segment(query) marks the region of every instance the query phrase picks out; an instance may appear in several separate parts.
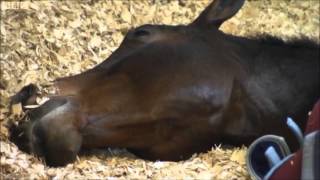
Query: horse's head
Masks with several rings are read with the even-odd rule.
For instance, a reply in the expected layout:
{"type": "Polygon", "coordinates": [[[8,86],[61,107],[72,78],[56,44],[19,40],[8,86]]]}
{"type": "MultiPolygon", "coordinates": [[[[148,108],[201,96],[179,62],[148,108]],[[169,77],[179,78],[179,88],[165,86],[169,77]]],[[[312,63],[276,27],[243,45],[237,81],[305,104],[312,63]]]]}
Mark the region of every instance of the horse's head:
{"type": "Polygon", "coordinates": [[[25,123],[13,133],[17,136],[15,140],[21,146],[35,154],[44,157],[47,163],[54,166],[63,165],[74,160],[81,147],[91,147],[116,146],[125,147],[144,152],[153,158],[156,153],[160,159],[177,159],[195,150],[202,149],[196,145],[190,145],[186,141],[199,140],[199,144],[203,142],[211,141],[206,135],[210,133],[208,128],[216,127],[216,133],[223,127],[222,118],[232,91],[232,87],[235,77],[239,76],[239,69],[234,61],[235,57],[223,33],[218,29],[223,22],[233,16],[242,6],[244,0],[215,0],[197,19],[188,25],[171,26],[165,25],[144,25],[129,31],[118,49],[107,59],[93,69],[75,76],[59,79],[54,83],[58,90],[58,95],[30,113],[30,120],[25,123]],[[19,137],[20,130],[25,135],[19,137]],[[199,135],[195,133],[204,130],[199,135]]]}

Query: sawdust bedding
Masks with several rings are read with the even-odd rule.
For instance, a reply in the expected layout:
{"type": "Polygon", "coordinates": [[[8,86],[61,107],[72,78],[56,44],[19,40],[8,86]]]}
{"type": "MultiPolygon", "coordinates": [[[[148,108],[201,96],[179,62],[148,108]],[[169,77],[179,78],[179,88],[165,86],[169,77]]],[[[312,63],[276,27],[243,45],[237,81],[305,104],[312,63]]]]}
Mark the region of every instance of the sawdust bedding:
{"type": "MultiPolygon", "coordinates": [[[[146,1],[126,0],[113,0],[105,1],[91,0],[89,1],[66,1],[60,2],[50,1],[16,2],[18,1],[1,2],[1,41],[0,116],[1,129],[0,138],[1,170],[0,179],[23,178],[58,179],[62,178],[71,179],[175,179],[250,179],[245,164],[246,147],[224,149],[218,146],[206,153],[196,154],[188,160],[179,162],[152,162],[139,159],[122,149],[116,149],[94,150],[87,155],[79,157],[77,161],[62,168],[51,168],[46,166],[38,159],[17,149],[17,147],[8,141],[8,130],[6,125],[9,120],[17,121],[21,115],[21,109],[19,105],[14,106],[11,113],[8,106],[10,97],[22,87],[30,83],[34,83],[38,85],[43,93],[52,93],[47,83],[59,77],[76,74],[84,71],[103,61],[107,57],[117,48],[127,30],[146,23],[157,24],[186,24],[196,17],[211,0],[150,0],[146,1]]],[[[249,1],[236,16],[222,26],[223,31],[242,36],[250,36],[260,33],[266,33],[286,39],[304,35],[319,42],[319,1],[292,1],[277,0],[273,1],[249,1]]]]}

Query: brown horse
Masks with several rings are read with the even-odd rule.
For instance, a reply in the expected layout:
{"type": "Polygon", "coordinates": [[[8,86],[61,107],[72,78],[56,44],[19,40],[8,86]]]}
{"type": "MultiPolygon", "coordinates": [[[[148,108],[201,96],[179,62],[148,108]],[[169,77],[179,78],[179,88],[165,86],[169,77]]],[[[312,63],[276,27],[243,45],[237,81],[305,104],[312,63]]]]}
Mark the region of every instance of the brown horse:
{"type": "MultiPolygon", "coordinates": [[[[235,145],[248,144],[258,137],[270,133],[287,137],[292,146],[295,142],[285,125],[285,118],[291,115],[303,129],[308,111],[320,96],[319,65],[319,45],[308,40],[297,40],[287,42],[271,37],[263,37],[256,39],[251,39],[229,35],[218,30],[222,23],[236,14],[243,4],[245,0],[216,0],[205,9],[195,21],[188,25],[171,26],[163,25],[145,25],[129,31],[118,49],[106,60],[92,69],[78,75],[55,80],[55,85],[59,90],[56,96],[28,114],[31,120],[11,128],[11,138],[20,148],[44,158],[47,164],[53,166],[60,166],[74,161],[80,150],[84,148],[123,147],[143,158],[154,160],[178,160],[186,158],[196,152],[205,151],[215,144],[220,143],[235,145]]],[[[30,92],[23,91],[17,96],[24,102],[28,99],[30,92]]],[[[29,90],[34,87],[30,86],[24,89],[29,90]]]]}

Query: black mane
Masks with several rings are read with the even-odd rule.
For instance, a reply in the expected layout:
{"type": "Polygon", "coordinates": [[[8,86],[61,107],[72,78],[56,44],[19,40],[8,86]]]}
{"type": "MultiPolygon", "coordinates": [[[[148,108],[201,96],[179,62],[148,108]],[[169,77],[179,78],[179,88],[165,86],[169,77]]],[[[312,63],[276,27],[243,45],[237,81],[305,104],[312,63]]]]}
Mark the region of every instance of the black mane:
{"type": "Polygon", "coordinates": [[[314,49],[320,48],[319,47],[320,44],[315,40],[310,38],[311,37],[303,36],[290,38],[289,40],[285,40],[281,39],[281,38],[266,34],[262,34],[249,39],[255,40],[261,43],[262,44],[266,44],[280,46],[289,46],[293,48],[300,47],[304,47],[314,49]]]}

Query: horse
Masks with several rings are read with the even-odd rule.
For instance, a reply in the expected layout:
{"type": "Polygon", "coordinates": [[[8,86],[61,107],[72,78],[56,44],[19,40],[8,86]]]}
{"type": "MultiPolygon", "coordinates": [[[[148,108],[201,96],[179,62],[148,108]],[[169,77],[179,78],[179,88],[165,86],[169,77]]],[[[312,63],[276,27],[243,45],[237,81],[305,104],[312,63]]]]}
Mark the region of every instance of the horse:
{"type": "MultiPolygon", "coordinates": [[[[48,166],[63,166],[74,161],[82,149],[113,147],[125,148],[139,157],[150,160],[165,160],[176,161],[188,158],[194,153],[206,151],[216,144],[226,144],[235,146],[248,145],[257,138],[265,134],[277,134],[289,140],[289,145],[294,149],[297,143],[284,121],[288,115],[296,120],[300,128],[304,129],[308,111],[320,96],[319,65],[319,44],[305,38],[286,41],[267,35],[254,38],[240,37],[224,33],[219,28],[224,22],[234,16],[244,4],[244,0],[215,0],[193,21],[187,25],[152,25],[148,24],[129,30],[117,50],[104,61],[95,67],[80,74],[55,80],[53,86],[59,90],[44,104],[28,113],[29,120],[11,128],[11,140],[17,144],[19,148],[43,158],[48,166]]],[[[16,101],[27,102],[36,88],[32,84],[16,95],[16,101]]]]}

